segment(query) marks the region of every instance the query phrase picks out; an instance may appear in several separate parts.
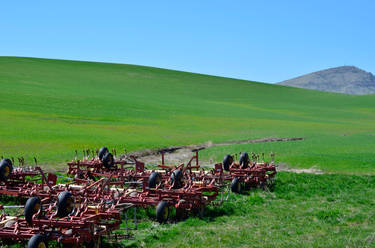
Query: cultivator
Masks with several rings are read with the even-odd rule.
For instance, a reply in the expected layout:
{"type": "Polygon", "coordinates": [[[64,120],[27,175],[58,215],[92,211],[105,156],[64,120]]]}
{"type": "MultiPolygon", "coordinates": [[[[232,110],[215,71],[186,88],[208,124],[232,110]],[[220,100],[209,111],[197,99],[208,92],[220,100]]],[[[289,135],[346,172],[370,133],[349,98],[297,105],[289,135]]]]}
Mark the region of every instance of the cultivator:
{"type": "Polygon", "coordinates": [[[176,209],[176,217],[186,217],[191,211],[202,215],[202,210],[217,198],[221,188],[225,188],[229,184],[232,191],[238,193],[244,188],[270,185],[277,171],[274,163],[259,162],[259,158],[253,156],[251,161],[247,153],[242,153],[239,162],[235,162],[233,155],[226,155],[222,163],[217,163],[212,170],[206,170],[199,165],[198,153],[199,149],[193,150],[193,155],[186,165],[169,166],[165,164],[164,152],[161,152],[161,164],[148,170],[144,163],[139,161],[133,156],[126,156],[116,159],[116,151],[109,152],[108,148],[104,147],[95,152],[86,150],[82,160],[75,159],[68,163],[68,174],[72,176],[70,183],[58,184],[56,175],[51,173],[44,173],[40,167],[24,166],[24,160],[19,160],[21,166],[13,168],[13,161],[4,158],[0,163],[0,195],[16,196],[27,200],[23,217],[10,217],[4,214],[0,216],[0,237],[4,243],[28,241],[28,247],[44,247],[48,241],[56,241],[64,246],[72,246],[76,247],[84,245],[91,247],[100,244],[101,237],[119,228],[121,223],[120,210],[135,207],[147,208],[151,206],[156,207],[156,218],[159,223],[165,223],[169,218],[172,207],[176,209]]]}
{"type": "Polygon", "coordinates": [[[110,233],[114,230],[118,229],[121,223],[120,211],[113,206],[109,208],[102,204],[92,206],[85,203],[76,203],[72,193],[65,191],[60,193],[55,201],[45,205],[39,197],[32,197],[27,200],[24,212],[24,218],[10,218],[4,215],[0,216],[0,220],[4,225],[0,229],[0,237],[6,243],[10,241],[14,242],[26,240],[29,240],[28,247],[46,247],[46,243],[53,240],[63,245],[80,246],[84,244],[89,247],[94,247],[99,244],[102,236],[110,233]]]}

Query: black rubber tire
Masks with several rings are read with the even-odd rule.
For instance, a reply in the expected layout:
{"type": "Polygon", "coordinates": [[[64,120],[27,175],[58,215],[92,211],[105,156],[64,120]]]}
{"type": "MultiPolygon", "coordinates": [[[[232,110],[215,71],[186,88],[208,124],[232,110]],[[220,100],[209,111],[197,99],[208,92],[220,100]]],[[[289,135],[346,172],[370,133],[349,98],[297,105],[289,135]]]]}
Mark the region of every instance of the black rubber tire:
{"type": "Polygon", "coordinates": [[[100,148],[100,149],[98,153],[98,156],[101,161],[106,153],[107,154],[109,151],[107,147],[104,147],[100,148]]]}
{"type": "Polygon", "coordinates": [[[13,170],[13,167],[11,159],[5,158],[1,160],[0,165],[0,181],[6,181],[10,176],[13,170]]]}
{"type": "Polygon", "coordinates": [[[223,160],[223,166],[224,170],[229,171],[230,166],[233,162],[233,158],[232,156],[228,154],[228,155],[225,156],[223,160]]]}
{"type": "Polygon", "coordinates": [[[168,202],[164,201],[162,201],[158,203],[156,210],[156,215],[157,221],[161,224],[165,223],[168,219],[169,215],[169,211],[168,202]]]}
{"type": "Polygon", "coordinates": [[[148,184],[149,188],[154,188],[161,182],[162,178],[160,174],[161,173],[156,172],[152,172],[150,176],[149,175],[148,184]]]}
{"type": "Polygon", "coordinates": [[[39,211],[40,208],[41,210],[41,201],[39,197],[30,197],[26,202],[24,210],[24,214],[26,222],[31,226],[32,224],[32,219],[33,215],[39,211]]]}
{"type": "Polygon", "coordinates": [[[231,183],[231,191],[235,193],[240,193],[241,189],[241,183],[239,179],[239,177],[238,179],[237,177],[233,179],[231,183]]]}
{"type": "Polygon", "coordinates": [[[61,247],[64,248],[74,248],[74,245],[72,244],[67,243],[69,244],[66,243],[62,243],[61,247]]]}
{"type": "Polygon", "coordinates": [[[171,183],[174,184],[174,189],[178,189],[182,187],[183,187],[183,174],[181,170],[179,169],[174,170],[171,174],[170,179],[171,179],[171,183]]]}
{"type": "Polygon", "coordinates": [[[182,208],[176,208],[176,219],[179,220],[183,220],[187,218],[188,217],[188,213],[186,209],[182,208]]]}
{"type": "Polygon", "coordinates": [[[99,237],[98,240],[94,240],[94,239],[89,242],[86,242],[85,245],[86,248],[101,248],[103,247],[103,243],[101,237],[99,237]]]}
{"type": "Polygon", "coordinates": [[[242,153],[241,152],[240,159],[240,164],[244,170],[245,169],[248,168],[249,162],[250,162],[248,153],[246,152],[242,153]]]}
{"type": "Polygon", "coordinates": [[[69,192],[67,191],[63,191],[65,192],[61,192],[58,196],[57,207],[57,216],[60,217],[65,217],[72,213],[74,209],[74,199],[73,195],[69,192]]]}
{"type": "Polygon", "coordinates": [[[48,247],[47,243],[44,236],[40,234],[36,234],[32,236],[28,242],[27,248],[40,248],[38,247],[42,244],[44,244],[44,247],[48,247]]]}
{"type": "Polygon", "coordinates": [[[102,162],[105,168],[112,168],[110,167],[114,166],[114,159],[113,154],[108,152],[108,153],[105,154],[102,159],[102,162]]]}

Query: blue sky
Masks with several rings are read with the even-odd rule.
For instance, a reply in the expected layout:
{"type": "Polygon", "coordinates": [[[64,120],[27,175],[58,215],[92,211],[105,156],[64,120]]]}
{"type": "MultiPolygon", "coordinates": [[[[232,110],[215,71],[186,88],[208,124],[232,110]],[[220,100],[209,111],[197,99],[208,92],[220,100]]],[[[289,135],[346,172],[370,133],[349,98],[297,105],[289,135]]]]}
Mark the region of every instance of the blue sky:
{"type": "Polygon", "coordinates": [[[333,1],[328,0],[300,1],[203,1],[162,1],[67,1],[10,1],[5,0],[0,2],[0,56],[24,56],[110,62],[145,65],[237,78],[267,82],[276,82],[321,69],[343,65],[354,65],[375,74],[375,1],[333,1]]]}

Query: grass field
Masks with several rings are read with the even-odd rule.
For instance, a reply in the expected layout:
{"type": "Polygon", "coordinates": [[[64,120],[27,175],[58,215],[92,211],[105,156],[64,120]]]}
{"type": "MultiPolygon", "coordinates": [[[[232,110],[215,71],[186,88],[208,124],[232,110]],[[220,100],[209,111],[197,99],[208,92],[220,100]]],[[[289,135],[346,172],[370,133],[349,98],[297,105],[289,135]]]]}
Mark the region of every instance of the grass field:
{"type": "Polygon", "coordinates": [[[177,224],[161,225],[155,224],[147,219],[143,220],[139,230],[134,233],[136,239],[122,243],[126,247],[138,246],[151,247],[375,247],[375,216],[373,211],[375,204],[375,176],[359,176],[327,174],[323,175],[300,174],[281,172],[278,176],[275,186],[269,191],[256,190],[244,195],[231,195],[231,200],[225,203],[220,207],[209,207],[203,218],[193,217],[177,224]]]}
{"type": "Polygon", "coordinates": [[[13,57],[0,57],[0,156],[25,156],[31,161],[32,156],[37,156],[42,163],[51,167],[71,159],[75,149],[96,148],[105,145],[119,149],[126,148],[131,151],[139,149],[177,145],[271,137],[305,137],[305,141],[285,143],[271,143],[213,148],[202,153],[204,158],[220,159],[226,152],[251,151],[275,152],[280,161],[292,166],[308,168],[315,167],[332,172],[336,171],[344,173],[375,173],[375,159],[372,154],[375,145],[375,120],[374,95],[364,96],[354,96],[313,91],[260,83],[141,66],[13,57]]]}

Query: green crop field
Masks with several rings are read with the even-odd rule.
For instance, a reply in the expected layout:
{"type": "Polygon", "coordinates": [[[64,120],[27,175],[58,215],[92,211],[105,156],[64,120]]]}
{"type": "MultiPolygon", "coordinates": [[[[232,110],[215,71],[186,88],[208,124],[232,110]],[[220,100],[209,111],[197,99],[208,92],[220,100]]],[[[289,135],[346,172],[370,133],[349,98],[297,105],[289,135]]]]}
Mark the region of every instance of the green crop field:
{"type": "Polygon", "coordinates": [[[202,152],[203,158],[221,159],[226,152],[250,151],[275,152],[279,161],[294,167],[315,168],[333,172],[354,173],[373,173],[375,169],[375,158],[373,154],[375,146],[375,96],[354,96],[306,90],[254,82],[161,69],[141,66],[15,57],[0,57],[0,156],[25,156],[29,161],[35,156],[46,166],[60,165],[72,158],[75,150],[81,150],[85,148],[96,148],[106,145],[110,148],[135,150],[176,145],[193,144],[272,137],[304,137],[305,141],[268,143],[215,148],[202,152]]]}
{"type": "MultiPolygon", "coordinates": [[[[319,169],[326,173],[321,175],[280,172],[273,188],[265,191],[256,190],[240,195],[231,195],[228,201],[219,206],[209,206],[203,218],[193,216],[184,221],[163,225],[155,224],[152,209],[138,211],[140,223],[133,240],[116,243],[116,247],[358,247],[375,247],[375,220],[374,216],[375,182],[375,95],[355,96],[306,90],[248,81],[140,66],[115,64],[14,57],[0,57],[0,156],[9,157],[24,156],[30,164],[35,155],[45,168],[66,168],[64,164],[72,158],[75,150],[105,146],[130,151],[179,145],[212,143],[273,137],[304,137],[301,141],[273,142],[217,146],[201,151],[201,157],[206,161],[220,161],[225,154],[245,151],[260,153],[276,153],[277,162],[290,167],[319,169]]],[[[14,200],[1,198],[1,204],[15,204],[14,200]]]]}

